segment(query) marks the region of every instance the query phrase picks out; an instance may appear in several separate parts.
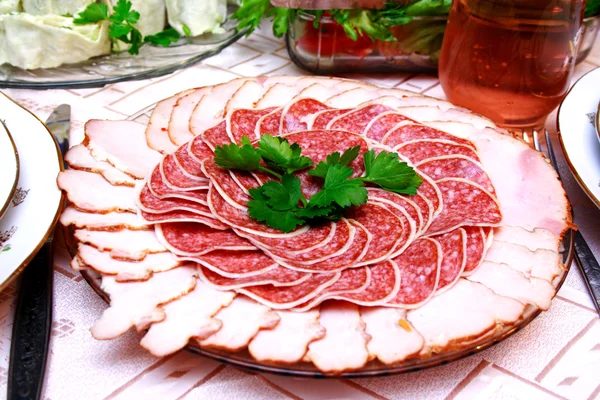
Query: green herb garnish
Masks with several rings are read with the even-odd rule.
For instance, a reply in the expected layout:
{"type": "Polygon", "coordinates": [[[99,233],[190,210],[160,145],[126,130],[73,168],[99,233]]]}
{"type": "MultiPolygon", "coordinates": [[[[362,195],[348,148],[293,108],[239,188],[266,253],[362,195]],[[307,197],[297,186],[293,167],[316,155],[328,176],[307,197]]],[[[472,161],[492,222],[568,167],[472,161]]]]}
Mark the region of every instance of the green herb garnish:
{"type": "Polygon", "coordinates": [[[360,146],[349,148],[341,154],[337,152],[329,154],[324,161],[318,163],[314,169],[308,171],[309,175],[323,179],[323,187],[308,200],[304,197],[300,179],[292,174],[313,166],[313,161],[309,158],[301,155],[301,148],[296,144],[290,144],[287,139],[270,135],[263,135],[255,148],[248,137],[243,137],[240,145],[234,143],[215,147],[215,163],[223,168],[247,171],[263,171],[277,178],[249,191],[251,198],[247,205],[249,214],[253,219],[285,232],[289,232],[302,225],[325,219],[332,220],[339,220],[350,206],[358,206],[367,202],[368,192],[364,186],[366,182],[375,185],[386,190],[404,194],[414,194],[422,181],[413,168],[400,161],[397,154],[383,151],[376,155],[372,150],[364,153],[365,177],[351,178],[355,171],[349,166],[360,154],[360,146]]]}
{"type": "Polygon", "coordinates": [[[180,39],[180,35],[176,30],[172,28],[168,28],[156,34],[144,37],[144,42],[153,44],[158,46],[167,47],[172,43],[176,42],[180,39]]]}

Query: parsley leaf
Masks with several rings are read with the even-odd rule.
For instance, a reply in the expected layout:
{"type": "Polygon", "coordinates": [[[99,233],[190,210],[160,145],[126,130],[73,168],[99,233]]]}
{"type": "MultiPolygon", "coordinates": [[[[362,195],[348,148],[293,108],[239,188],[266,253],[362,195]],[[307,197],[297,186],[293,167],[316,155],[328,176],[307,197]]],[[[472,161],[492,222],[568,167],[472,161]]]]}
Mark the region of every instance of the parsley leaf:
{"type": "Polygon", "coordinates": [[[339,165],[348,166],[351,162],[355,160],[358,155],[360,151],[360,146],[356,146],[346,150],[341,156],[339,152],[332,153],[326,156],[326,161],[322,161],[312,170],[308,171],[309,175],[317,177],[325,178],[328,170],[331,165],[339,165]]]}
{"type": "Polygon", "coordinates": [[[301,155],[301,148],[296,144],[290,144],[287,139],[266,134],[261,137],[258,143],[260,155],[267,165],[273,168],[285,171],[285,173],[292,173],[299,170],[305,169],[313,165],[312,159],[301,155]]]}
{"type": "MultiPolygon", "coordinates": [[[[264,222],[271,227],[286,232],[293,231],[297,227],[305,223],[304,219],[294,213],[293,210],[278,209],[270,204],[277,202],[274,198],[269,198],[268,194],[275,194],[276,191],[280,199],[285,197],[284,193],[287,189],[284,185],[273,180],[258,188],[253,188],[249,190],[250,195],[252,199],[247,203],[249,215],[254,219],[260,222],[264,222]],[[270,185],[266,190],[265,185],[270,185]]],[[[286,198],[290,199],[296,194],[290,193],[286,198]]],[[[277,208],[284,208],[285,201],[277,208]]]]}
{"type": "Polygon", "coordinates": [[[297,209],[300,201],[303,196],[301,192],[301,183],[299,179],[290,174],[284,174],[280,183],[276,181],[270,181],[261,186],[263,195],[268,198],[267,202],[273,209],[281,211],[297,209]]]}
{"type": "Polygon", "coordinates": [[[261,157],[258,151],[251,143],[248,137],[245,135],[242,139],[242,145],[240,146],[235,143],[215,147],[215,160],[216,164],[223,168],[247,171],[253,171],[259,169],[261,157]]]}
{"type": "Polygon", "coordinates": [[[73,21],[75,24],[79,24],[96,23],[108,19],[108,7],[106,4],[98,3],[92,3],[85,8],[73,21]]]}
{"type": "Polygon", "coordinates": [[[365,176],[357,179],[377,185],[386,190],[402,194],[414,195],[422,180],[414,170],[405,162],[400,161],[397,153],[383,151],[376,155],[372,149],[364,154],[365,176]]]}
{"type": "Polygon", "coordinates": [[[173,28],[169,28],[153,35],[149,35],[144,38],[144,42],[150,43],[157,46],[168,47],[172,43],[174,43],[178,41],[180,37],[179,33],[173,28]]]}
{"type": "Polygon", "coordinates": [[[368,194],[367,190],[363,186],[363,181],[356,179],[348,179],[354,172],[352,168],[340,165],[331,165],[328,169],[322,189],[311,197],[309,206],[313,206],[326,207],[334,203],[342,207],[357,206],[366,203],[368,194]]]}

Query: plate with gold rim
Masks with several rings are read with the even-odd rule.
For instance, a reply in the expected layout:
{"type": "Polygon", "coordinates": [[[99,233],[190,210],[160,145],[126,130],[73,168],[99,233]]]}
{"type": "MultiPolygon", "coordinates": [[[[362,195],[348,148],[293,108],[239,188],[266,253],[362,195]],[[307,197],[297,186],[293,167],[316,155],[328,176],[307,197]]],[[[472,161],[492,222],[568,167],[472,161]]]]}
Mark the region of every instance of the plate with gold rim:
{"type": "Polygon", "coordinates": [[[10,132],[6,127],[4,121],[0,120],[0,204],[0,219],[8,207],[16,189],[19,173],[19,164],[18,153],[13,139],[10,132]]]}
{"type": "Polygon", "coordinates": [[[600,86],[600,67],[587,73],[574,84],[559,107],[557,119],[558,133],[559,140],[569,168],[579,185],[596,206],[600,207],[600,139],[596,130],[600,92],[594,89],[600,86]]]}
{"type": "Polygon", "coordinates": [[[0,91],[0,118],[6,128],[10,131],[18,153],[19,165],[19,176],[14,193],[0,222],[0,290],[4,289],[28,264],[51,234],[55,224],[59,217],[63,202],[63,195],[56,185],[56,177],[63,167],[60,151],[51,133],[41,121],[33,114],[19,105],[0,91]]]}

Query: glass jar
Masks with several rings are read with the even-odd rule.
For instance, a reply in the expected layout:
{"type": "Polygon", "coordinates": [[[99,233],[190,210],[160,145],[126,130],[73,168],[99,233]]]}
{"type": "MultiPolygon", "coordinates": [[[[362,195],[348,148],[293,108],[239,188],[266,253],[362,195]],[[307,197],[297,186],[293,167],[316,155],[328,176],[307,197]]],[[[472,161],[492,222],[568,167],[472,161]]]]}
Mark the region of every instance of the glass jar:
{"type": "Polygon", "coordinates": [[[568,90],[581,34],[580,30],[584,9],[584,0],[455,0],[452,7],[441,53],[439,71],[441,85],[450,101],[486,116],[503,126],[515,128],[538,128],[542,126],[546,117],[560,102],[568,90]]]}
{"type": "Polygon", "coordinates": [[[316,74],[332,74],[346,72],[420,71],[436,71],[447,18],[446,16],[415,16],[410,23],[390,28],[397,41],[373,41],[365,35],[354,41],[347,36],[341,26],[326,14],[316,24],[314,15],[300,11],[290,26],[286,39],[287,49],[291,59],[301,68],[316,74]]]}

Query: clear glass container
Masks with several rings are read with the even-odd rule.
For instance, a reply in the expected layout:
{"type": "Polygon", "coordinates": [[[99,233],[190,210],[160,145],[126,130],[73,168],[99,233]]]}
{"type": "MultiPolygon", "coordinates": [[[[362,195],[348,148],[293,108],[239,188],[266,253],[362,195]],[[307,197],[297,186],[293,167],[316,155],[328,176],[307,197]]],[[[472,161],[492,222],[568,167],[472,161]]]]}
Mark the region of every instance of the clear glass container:
{"type": "Polygon", "coordinates": [[[314,16],[300,11],[297,17],[291,24],[285,40],[290,57],[299,67],[316,74],[331,74],[344,72],[427,71],[435,71],[436,69],[447,20],[447,16],[415,16],[411,22],[391,29],[397,41],[373,41],[366,36],[361,36],[355,41],[347,37],[342,27],[326,14],[316,24],[314,16]]]}

